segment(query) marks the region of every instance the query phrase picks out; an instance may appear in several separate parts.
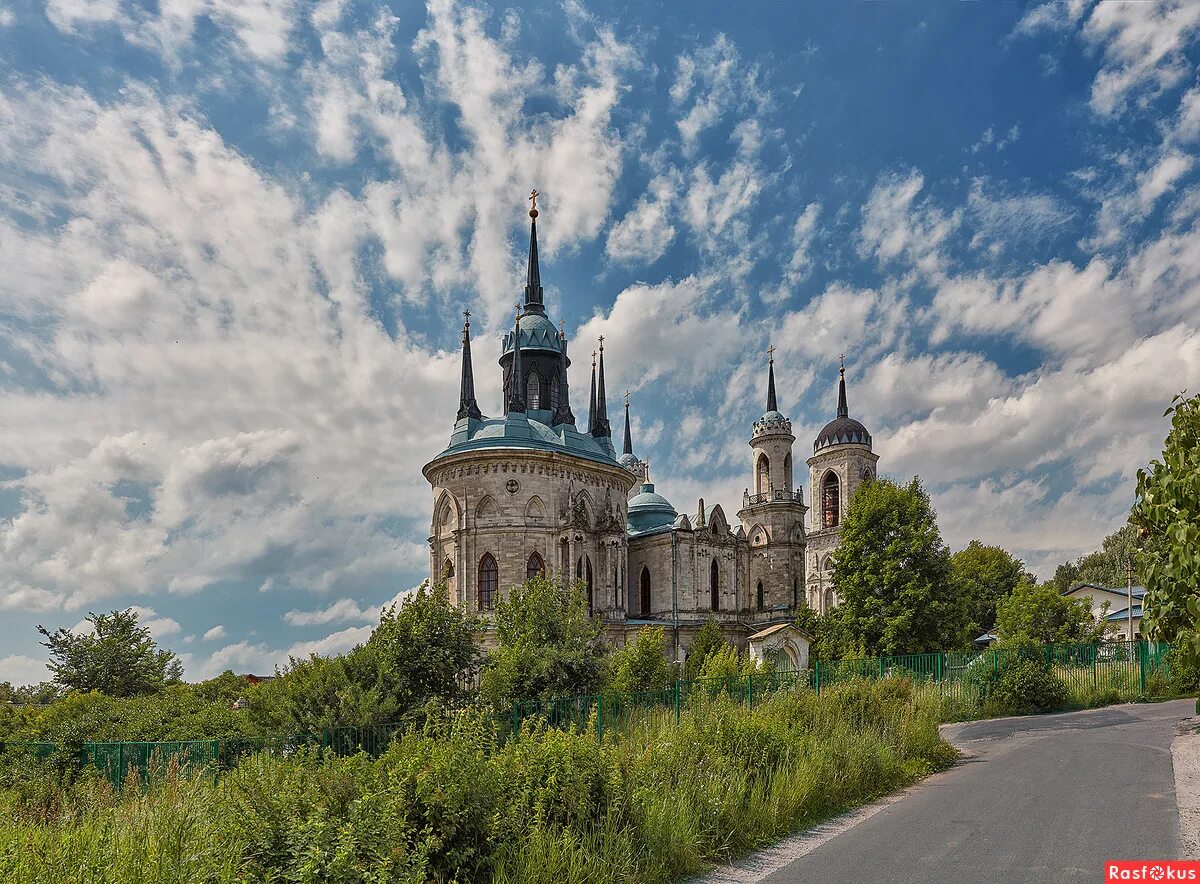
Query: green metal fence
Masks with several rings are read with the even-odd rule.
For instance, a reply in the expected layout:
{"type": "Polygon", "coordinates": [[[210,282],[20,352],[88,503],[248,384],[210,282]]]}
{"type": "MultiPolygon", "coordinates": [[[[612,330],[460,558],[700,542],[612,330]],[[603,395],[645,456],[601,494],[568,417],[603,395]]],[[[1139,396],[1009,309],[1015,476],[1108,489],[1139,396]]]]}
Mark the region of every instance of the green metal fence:
{"type": "MultiPolygon", "coordinates": [[[[601,694],[551,698],[514,703],[510,710],[495,716],[498,741],[517,738],[527,723],[556,728],[594,729],[598,737],[654,719],[677,720],[685,709],[721,695],[751,707],[780,691],[823,691],[849,682],[901,677],[910,681],[919,700],[978,703],[984,690],[1017,657],[1031,657],[1045,664],[1068,687],[1074,698],[1095,698],[1097,702],[1138,700],[1164,696],[1167,686],[1166,644],[1138,642],[1108,642],[1096,645],[1072,645],[821,661],[805,671],[762,673],[738,677],[680,680],[665,689],[625,694],[601,694]]],[[[363,727],[337,727],[318,734],[188,741],[87,743],[71,748],[50,743],[0,742],[0,754],[43,759],[62,753],[103,772],[118,789],[132,776],[145,783],[158,770],[199,766],[215,772],[230,769],[246,756],[264,754],[284,757],[306,750],[328,750],[340,755],[381,754],[406,725],[390,723],[363,727]]]]}

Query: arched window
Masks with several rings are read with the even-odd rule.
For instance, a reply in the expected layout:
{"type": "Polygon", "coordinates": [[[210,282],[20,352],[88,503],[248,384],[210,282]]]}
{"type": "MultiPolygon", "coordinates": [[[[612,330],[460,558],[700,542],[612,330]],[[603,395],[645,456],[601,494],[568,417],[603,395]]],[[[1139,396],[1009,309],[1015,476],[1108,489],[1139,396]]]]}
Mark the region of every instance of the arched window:
{"type": "Polygon", "coordinates": [[[560,394],[559,379],[557,375],[552,378],[550,387],[551,405],[552,410],[557,411],[560,403],[560,394]]]}
{"type": "Polygon", "coordinates": [[[454,567],[452,562],[448,557],[443,564],[442,574],[444,578],[449,579],[454,577],[454,567]]]}
{"type": "Polygon", "coordinates": [[[758,460],[756,470],[756,494],[764,494],[768,492],[770,484],[769,476],[770,466],[768,457],[763,453],[758,460]]]}
{"type": "Polygon", "coordinates": [[[719,567],[715,557],[710,564],[710,595],[711,611],[720,611],[719,584],[719,567]]]}
{"type": "Polygon", "coordinates": [[[544,561],[538,552],[534,551],[530,555],[527,561],[527,580],[545,576],[545,566],[544,561]]]}
{"type": "Polygon", "coordinates": [[[791,491],[793,486],[792,463],[792,457],[790,451],[785,455],[784,464],[784,480],[785,490],[791,491]]]}
{"type": "Polygon", "coordinates": [[[647,617],[651,612],[651,579],[649,570],[644,565],[640,577],[640,592],[641,614],[647,617]]]}
{"type": "Polygon", "coordinates": [[[536,410],[540,409],[540,391],[541,381],[540,377],[536,371],[531,371],[527,379],[526,406],[529,410],[536,410]]]}
{"type": "Polygon", "coordinates": [[[764,587],[761,580],[757,582],[756,599],[757,609],[761,611],[765,606],[765,598],[764,587]]]}
{"type": "Polygon", "coordinates": [[[840,490],[838,478],[834,471],[826,472],[822,485],[821,503],[822,509],[822,528],[831,528],[840,525],[840,490]]]}
{"type": "Polygon", "coordinates": [[[494,608],[498,585],[498,570],[495,558],[489,553],[485,553],[480,561],[479,570],[478,596],[479,610],[490,610],[494,608]]]}

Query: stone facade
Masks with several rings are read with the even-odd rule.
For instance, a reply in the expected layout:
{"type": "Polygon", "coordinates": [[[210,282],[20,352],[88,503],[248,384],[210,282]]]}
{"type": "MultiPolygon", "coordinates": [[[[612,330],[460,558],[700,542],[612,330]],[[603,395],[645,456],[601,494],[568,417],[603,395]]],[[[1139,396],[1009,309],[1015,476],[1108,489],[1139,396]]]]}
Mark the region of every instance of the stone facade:
{"type": "Polygon", "coordinates": [[[697,632],[711,617],[741,649],[756,635],[773,635],[771,646],[789,642],[779,661],[807,661],[807,644],[802,650],[790,630],[765,631],[775,625],[792,623],[803,605],[825,611],[837,602],[827,591],[824,567],[839,538],[840,514],[858,485],[876,474],[869,433],[846,412],[844,369],[837,418],[823,429],[808,461],[814,519],[806,532],[806,496],[794,480],[792,423],[777,410],[773,358],[768,371],[767,411],[750,428],[749,483],[733,525],[722,508],[698,502],[694,517],[678,513],[648,480],[648,465],[633,454],[626,401],[624,453],[618,458],[612,445],[605,395],[603,339],[593,369],[587,428],[578,428],[569,404],[567,340],[544,315],[535,223],[531,224],[530,261],[525,307],[502,345],[505,416],[484,418],[475,400],[468,321],[463,328],[463,364],[458,415],[448,446],[423,469],[432,488],[433,514],[429,539],[431,581],[445,580],[452,603],[485,616],[509,590],[539,572],[587,594],[592,615],[602,620],[609,640],[622,645],[648,624],[667,627],[673,659],[684,660],[697,632]]]}

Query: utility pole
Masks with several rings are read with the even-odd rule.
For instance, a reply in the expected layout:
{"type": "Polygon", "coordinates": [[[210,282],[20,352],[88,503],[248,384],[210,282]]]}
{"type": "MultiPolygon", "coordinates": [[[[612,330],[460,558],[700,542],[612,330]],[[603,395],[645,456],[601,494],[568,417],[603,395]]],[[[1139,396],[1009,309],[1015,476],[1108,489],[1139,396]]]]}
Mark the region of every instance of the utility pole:
{"type": "Polygon", "coordinates": [[[1132,558],[1127,560],[1127,613],[1128,637],[1130,641],[1135,641],[1133,626],[1133,607],[1132,584],[1134,573],[1132,558]]]}

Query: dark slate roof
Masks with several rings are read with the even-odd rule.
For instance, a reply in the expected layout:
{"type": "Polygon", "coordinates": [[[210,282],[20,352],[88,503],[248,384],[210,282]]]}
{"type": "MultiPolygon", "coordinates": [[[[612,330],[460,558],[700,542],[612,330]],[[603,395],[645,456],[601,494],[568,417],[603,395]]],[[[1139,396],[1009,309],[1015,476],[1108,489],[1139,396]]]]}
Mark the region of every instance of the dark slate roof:
{"type": "Polygon", "coordinates": [[[841,444],[861,444],[870,447],[872,443],[871,436],[863,425],[857,420],[847,417],[839,417],[828,423],[820,432],[814,444],[814,453],[829,446],[841,444]]]}

